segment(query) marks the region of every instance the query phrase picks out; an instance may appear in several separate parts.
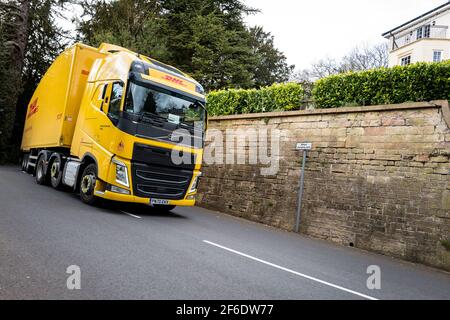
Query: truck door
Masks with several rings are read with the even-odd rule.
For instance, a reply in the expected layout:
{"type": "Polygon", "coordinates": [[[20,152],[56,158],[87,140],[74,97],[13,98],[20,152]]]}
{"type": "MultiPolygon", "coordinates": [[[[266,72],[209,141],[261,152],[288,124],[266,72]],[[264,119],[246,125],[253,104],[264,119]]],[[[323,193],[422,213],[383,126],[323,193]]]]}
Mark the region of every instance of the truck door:
{"type": "Polygon", "coordinates": [[[124,84],[119,81],[117,82],[109,83],[105,90],[105,95],[102,107],[101,109],[103,114],[98,120],[98,143],[110,152],[114,153],[114,147],[116,143],[116,139],[115,134],[116,132],[115,127],[119,120],[121,109],[121,105],[123,94],[124,84]]]}
{"type": "Polygon", "coordinates": [[[82,139],[81,143],[84,149],[91,152],[94,144],[98,142],[99,138],[98,131],[98,120],[103,113],[101,109],[103,105],[106,92],[107,84],[98,84],[92,89],[94,93],[93,92],[90,102],[85,111],[85,117],[82,131],[85,135],[82,139]]]}

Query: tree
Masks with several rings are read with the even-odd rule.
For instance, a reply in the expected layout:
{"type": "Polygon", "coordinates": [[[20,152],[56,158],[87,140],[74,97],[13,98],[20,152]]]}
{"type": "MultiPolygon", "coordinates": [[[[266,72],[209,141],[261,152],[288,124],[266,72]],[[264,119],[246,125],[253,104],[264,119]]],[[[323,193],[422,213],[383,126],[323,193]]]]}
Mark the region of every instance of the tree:
{"type": "Polygon", "coordinates": [[[78,3],[82,6],[83,13],[78,25],[78,33],[81,40],[93,46],[97,47],[103,42],[107,42],[122,46],[134,51],[144,54],[151,54],[155,57],[166,56],[163,42],[159,41],[156,36],[158,20],[161,13],[161,1],[157,0],[122,0],[109,2],[89,0],[84,0],[78,3]]]}
{"type": "Polygon", "coordinates": [[[80,39],[96,47],[102,42],[108,42],[120,45],[174,66],[190,74],[204,85],[208,90],[234,87],[247,88],[285,81],[291,67],[286,64],[284,55],[274,48],[272,36],[261,29],[248,30],[244,22],[244,16],[258,11],[248,7],[240,0],[141,0],[137,1],[123,0],[94,2],[90,0],[84,0],[82,4],[84,11],[84,16],[78,27],[80,39]]]}
{"type": "Polygon", "coordinates": [[[248,32],[243,21],[244,15],[255,11],[243,5],[240,0],[163,0],[162,5],[163,11],[157,33],[159,40],[164,41],[168,53],[164,61],[186,71],[199,81],[208,89],[215,89],[233,87],[241,87],[246,88],[254,86],[252,68],[255,62],[255,58],[251,53],[251,49],[247,41],[248,37],[248,32]]]}
{"type": "Polygon", "coordinates": [[[169,48],[175,52],[169,61],[174,64],[180,65],[180,68],[187,71],[208,89],[217,89],[235,86],[248,87],[252,85],[251,79],[252,75],[249,66],[250,54],[250,50],[244,43],[242,39],[242,31],[233,32],[227,29],[223,24],[222,18],[211,13],[205,16],[199,15],[194,17],[192,20],[195,25],[181,37],[174,34],[170,37],[169,48]],[[189,43],[189,38],[196,39],[189,43]]]}
{"type": "Polygon", "coordinates": [[[346,71],[359,71],[366,70],[383,67],[388,67],[388,44],[384,42],[373,46],[369,46],[355,47],[348,55],[344,57],[341,64],[341,68],[346,71]]]}
{"type": "Polygon", "coordinates": [[[311,82],[334,74],[343,73],[353,71],[359,71],[366,70],[388,66],[388,47],[387,42],[372,46],[368,46],[356,47],[352,50],[340,60],[328,58],[322,59],[315,63],[308,69],[297,71],[293,77],[293,80],[302,81],[307,81],[311,82]]]}
{"type": "Polygon", "coordinates": [[[57,27],[55,20],[57,16],[65,16],[65,5],[72,1],[66,0],[30,0],[28,1],[10,1],[0,4],[0,103],[1,120],[0,127],[0,161],[10,160],[16,161],[22,134],[25,115],[29,101],[38,83],[53,60],[63,49],[68,41],[64,31],[57,27]],[[19,14],[21,18],[13,18],[19,14]],[[15,43],[11,48],[10,42],[15,43]]]}
{"type": "Polygon", "coordinates": [[[30,100],[40,80],[56,57],[62,52],[71,39],[66,36],[64,30],[57,26],[56,17],[65,15],[65,6],[70,1],[58,0],[32,0],[30,7],[30,17],[28,27],[28,36],[22,73],[22,89],[17,101],[17,105],[15,123],[11,144],[16,146],[20,144],[27,107],[30,100]]]}
{"type": "Polygon", "coordinates": [[[274,47],[274,37],[269,32],[265,32],[262,27],[256,26],[249,29],[250,43],[252,49],[252,53],[256,58],[256,63],[253,70],[254,76],[254,82],[256,87],[268,86],[276,82],[283,82],[288,81],[290,76],[293,71],[294,67],[293,65],[288,65],[287,60],[284,54],[274,47]]]}
{"type": "Polygon", "coordinates": [[[15,115],[16,103],[21,91],[21,73],[23,68],[26,44],[27,44],[28,26],[29,15],[31,0],[21,0],[15,1],[11,0],[0,3],[0,120],[0,162],[4,162],[8,157],[10,150],[10,140],[13,130],[15,115]]]}

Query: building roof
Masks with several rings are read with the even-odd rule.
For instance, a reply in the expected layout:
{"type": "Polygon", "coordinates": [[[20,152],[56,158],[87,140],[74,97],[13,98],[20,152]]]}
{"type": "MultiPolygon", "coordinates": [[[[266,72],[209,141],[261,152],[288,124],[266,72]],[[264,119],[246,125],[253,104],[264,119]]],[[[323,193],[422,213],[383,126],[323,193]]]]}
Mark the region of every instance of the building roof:
{"type": "Polygon", "coordinates": [[[402,24],[397,27],[382,34],[383,37],[386,37],[393,33],[395,31],[411,24],[416,21],[426,17],[448,6],[447,10],[448,9],[450,9],[450,0],[445,3],[421,15],[407,22],[402,24]]]}

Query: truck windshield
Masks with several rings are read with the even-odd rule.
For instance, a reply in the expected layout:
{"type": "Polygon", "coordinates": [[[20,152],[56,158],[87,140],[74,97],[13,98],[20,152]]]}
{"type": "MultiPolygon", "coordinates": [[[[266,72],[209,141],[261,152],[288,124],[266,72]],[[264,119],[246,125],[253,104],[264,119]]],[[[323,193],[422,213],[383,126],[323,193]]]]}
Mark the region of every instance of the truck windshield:
{"type": "Polygon", "coordinates": [[[183,124],[191,126],[201,126],[205,118],[205,111],[203,105],[200,101],[160,88],[153,86],[144,86],[131,82],[130,83],[124,107],[125,112],[137,115],[143,116],[148,114],[157,116],[164,119],[168,122],[179,125],[183,124]]]}

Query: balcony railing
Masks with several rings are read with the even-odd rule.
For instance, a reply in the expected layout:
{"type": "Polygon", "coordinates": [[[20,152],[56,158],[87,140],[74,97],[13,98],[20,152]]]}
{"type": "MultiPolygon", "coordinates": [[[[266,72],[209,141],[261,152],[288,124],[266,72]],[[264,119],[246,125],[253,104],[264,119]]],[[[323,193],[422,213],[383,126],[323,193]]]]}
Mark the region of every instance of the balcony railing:
{"type": "Polygon", "coordinates": [[[413,31],[405,35],[393,39],[392,49],[395,50],[402,47],[421,39],[448,39],[448,26],[435,26],[427,25],[429,26],[424,26],[413,31]]]}

